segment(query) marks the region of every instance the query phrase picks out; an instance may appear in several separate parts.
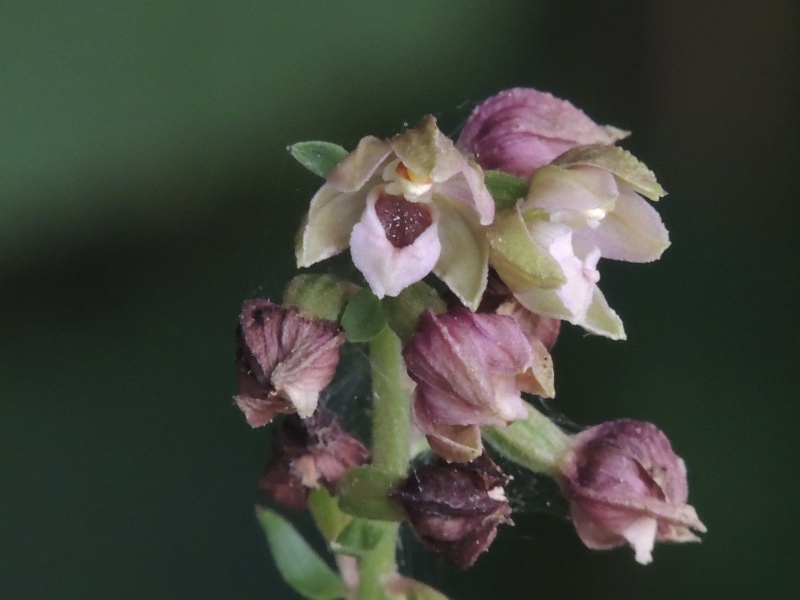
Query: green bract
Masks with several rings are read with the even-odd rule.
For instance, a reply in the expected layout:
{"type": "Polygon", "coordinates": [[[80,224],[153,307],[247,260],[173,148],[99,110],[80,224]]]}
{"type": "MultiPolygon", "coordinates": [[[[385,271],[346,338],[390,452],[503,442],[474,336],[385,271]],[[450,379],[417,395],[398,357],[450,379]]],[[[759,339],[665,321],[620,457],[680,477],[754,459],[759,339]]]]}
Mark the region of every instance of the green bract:
{"type": "Polygon", "coordinates": [[[364,466],[354,468],[347,472],[340,485],[338,497],[341,510],[353,516],[368,519],[384,521],[400,521],[403,517],[402,510],[399,505],[389,498],[389,494],[399,482],[401,478],[387,472],[371,466],[364,466]]]}
{"type": "Polygon", "coordinates": [[[311,172],[321,177],[326,177],[335,166],[348,155],[348,151],[336,144],[323,141],[308,141],[292,144],[288,149],[293,157],[302,165],[311,172]]]}
{"type": "Polygon", "coordinates": [[[302,596],[310,600],[334,600],[346,597],[346,590],[342,580],[318,555],[287,520],[271,510],[260,508],[257,512],[258,519],[264,531],[276,565],[286,583],[302,596]]]}
{"type": "Polygon", "coordinates": [[[494,170],[488,170],[484,172],[486,185],[493,197],[498,211],[509,209],[513,207],[519,199],[524,198],[528,189],[528,181],[521,177],[500,171],[494,170]]]}

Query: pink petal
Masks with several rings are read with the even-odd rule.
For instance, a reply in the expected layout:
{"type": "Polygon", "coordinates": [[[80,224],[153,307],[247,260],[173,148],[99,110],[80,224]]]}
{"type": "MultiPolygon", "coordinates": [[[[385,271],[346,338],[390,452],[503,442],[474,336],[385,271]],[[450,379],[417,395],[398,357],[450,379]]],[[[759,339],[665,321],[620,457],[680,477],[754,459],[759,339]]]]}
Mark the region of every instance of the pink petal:
{"type": "Polygon", "coordinates": [[[656,210],[638,194],[630,190],[624,190],[617,199],[614,210],[607,215],[596,229],[585,228],[577,233],[576,237],[599,247],[603,258],[633,262],[648,262],[658,259],[666,248],[670,245],[668,232],[656,210]]]}

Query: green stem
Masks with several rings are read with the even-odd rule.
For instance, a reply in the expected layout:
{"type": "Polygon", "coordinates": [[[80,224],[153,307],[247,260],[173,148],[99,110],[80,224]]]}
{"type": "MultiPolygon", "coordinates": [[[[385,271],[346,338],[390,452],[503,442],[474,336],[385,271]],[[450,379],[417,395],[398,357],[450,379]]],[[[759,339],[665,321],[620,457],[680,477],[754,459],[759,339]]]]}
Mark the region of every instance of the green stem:
{"type": "MultiPolygon", "coordinates": [[[[372,463],[374,467],[402,479],[406,477],[409,457],[410,401],[411,388],[401,353],[402,347],[399,338],[386,326],[370,343],[371,372],[373,392],[372,437],[372,463]]],[[[376,600],[390,597],[384,586],[389,577],[397,571],[396,552],[399,524],[391,522],[376,522],[383,531],[379,544],[360,560],[360,579],[356,599],[361,600],[376,600]]]]}
{"type": "Polygon", "coordinates": [[[569,436],[547,417],[533,407],[528,405],[529,416],[525,420],[518,421],[505,428],[487,427],[483,429],[483,439],[503,456],[512,461],[534,471],[553,477],[558,475],[560,466],[571,448],[569,436]]]}
{"type": "Polygon", "coordinates": [[[410,415],[410,385],[401,353],[401,344],[399,338],[386,326],[370,343],[371,372],[373,392],[373,420],[372,463],[374,467],[399,477],[405,477],[408,471],[410,415]]]}

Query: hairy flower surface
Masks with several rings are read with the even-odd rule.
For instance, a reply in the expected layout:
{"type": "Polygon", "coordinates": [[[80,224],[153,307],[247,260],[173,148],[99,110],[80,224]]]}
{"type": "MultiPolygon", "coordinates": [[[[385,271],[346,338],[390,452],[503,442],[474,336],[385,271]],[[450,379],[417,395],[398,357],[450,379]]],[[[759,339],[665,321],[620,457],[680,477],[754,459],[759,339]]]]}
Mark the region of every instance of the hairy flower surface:
{"type": "Polygon", "coordinates": [[[575,148],[534,172],[526,198],[510,209],[499,215],[489,233],[491,246],[490,262],[519,302],[530,311],[541,315],[570,321],[592,332],[616,339],[625,338],[621,320],[609,306],[597,285],[600,276],[596,266],[601,258],[639,262],[655,261],[669,245],[668,233],[657,212],[641,195],[655,201],[665,194],[653,174],[629,153],[614,146],[594,145],[575,148]]]}
{"type": "Polygon", "coordinates": [[[312,200],[306,220],[299,234],[296,251],[298,267],[307,267],[350,247],[353,263],[362,273],[376,297],[395,296],[433,271],[467,305],[476,307],[486,284],[488,249],[483,229],[494,218],[494,202],[483,182],[483,172],[475,162],[467,159],[437,127],[435,118],[428,116],[415,127],[389,140],[367,137],[362,139],[355,150],[335,167],[312,200]]]}
{"type": "Polygon", "coordinates": [[[464,152],[474,154],[479,164],[486,169],[496,169],[527,178],[537,169],[573,147],[592,144],[610,144],[627,136],[627,132],[611,127],[598,125],[569,102],[556,98],[548,93],[529,88],[513,88],[502,92],[486,100],[476,107],[466,123],[456,145],[464,152]]]}
{"type": "Polygon", "coordinates": [[[331,382],[339,361],[339,348],[344,342],[344,335],[336,322],[304,316],[296,307],[284,308],[265,299],[252,299],[244,303],[237,332],[238,346],[236,362],[238,372],[239,394],[234,399],[252,427],[259,427],[267,424],[279,413],[297,413],[303,418],[309,417],[316,410],[320,392],[331,382]]]}
{"type": "Polygon", "coordinates": [[[589,548],[606,549],[628,544],[634,549],[637,561],[645,565],[652,560],[651,552],[656,541],[675,542],[699,541],[691,530],[702,532],[706,530],[693,508],[687,504],[688,487],[684,462],[674,453],[667,437],[651,423],[629,420],[620,420],[598,425],[575,435],[572,440],[573,448],[561,468],[560,486],[569,504],[572,518],[579,536],[589,548]]]}
{"type": "Polygon", "coordinates": [[[512,524],[510,507],[503,488],[509,479],[487,455],[483,454],[469,463],[448,463],[441,459],[414,469],[413,473],[393,495],[404,507],[410,524],[418,538],[428,547],[449,562],[463,569],[471,567],[482,553],[486,551],[495,538],[499,524],[512,524]]]}
{"type": "Polygon", "coordinates": [[[418,427],[426,436],[433,450],[448,460],[462,462],[476,458],[482,451],[480,427],[486,425],[505,426],[509,423],[527,416],[526,404],[521,397],[522,391],[548,396],[552,395],[552,359],[542,344],[534,347],[512,317],[493,314],[473,313],[460,306],[441,316],[427,310],[420,318],[418,329],[403,352],[410,377],[417,384],[413,396],[413,416],[418,427]]]}

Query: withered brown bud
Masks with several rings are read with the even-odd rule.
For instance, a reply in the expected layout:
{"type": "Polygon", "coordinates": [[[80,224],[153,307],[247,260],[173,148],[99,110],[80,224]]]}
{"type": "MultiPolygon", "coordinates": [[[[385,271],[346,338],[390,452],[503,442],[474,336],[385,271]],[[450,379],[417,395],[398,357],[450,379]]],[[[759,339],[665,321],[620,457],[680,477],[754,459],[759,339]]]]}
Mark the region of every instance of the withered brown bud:
{"type": "Polygon", "coordinates": [[[394,492],[393,497],[403,505],[409,522],[418,538],[428,547],[448,562],[463,569],[470,568],[495,539],[498,525],[504,523],[513,524],[510,518],[511,510],[503,488],[510,478],[503,474],[499,467],[484,453],[469,463],[449,463],[441,459],[416,469],[403,485],[394,492]]]}
{"type": "Polygon", "coordinates": [[[306,509],[309,491],[324,485],[332,494],[336,493],[339,484],[346,471],[369,461],[370,453],[362,443],[343,429],[330,412],[320,407],[309,419],[301,420],[296,414],[286,418],[272,443],[273,457],[259,483],[258,487],[274,499],[276,503],[294,509],[306,509]]]}
{"type": "Polygon", "coordinates": [[[316,409],[320,392],[332,381],[339,359],[339,349],[344,341],[344,334],[335,322],[306,316],[295,307],[285,308],[264,299],[252,299],[244,303],[237,332],[238,344],[236,361],[238,374],[239,394],[234,399],[252,427],[260,427],[270,422],[279,413],[297,413],[304,418],[309,417],[316,409]]]}

